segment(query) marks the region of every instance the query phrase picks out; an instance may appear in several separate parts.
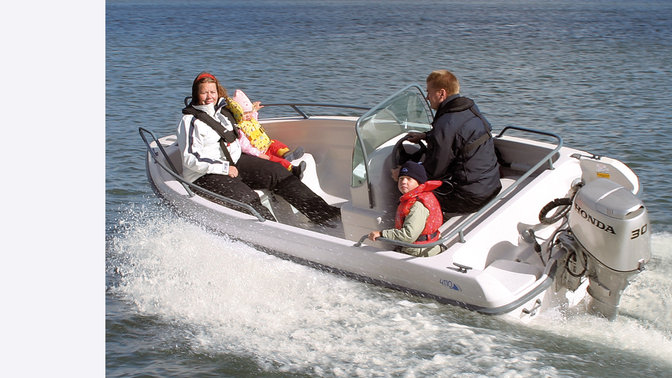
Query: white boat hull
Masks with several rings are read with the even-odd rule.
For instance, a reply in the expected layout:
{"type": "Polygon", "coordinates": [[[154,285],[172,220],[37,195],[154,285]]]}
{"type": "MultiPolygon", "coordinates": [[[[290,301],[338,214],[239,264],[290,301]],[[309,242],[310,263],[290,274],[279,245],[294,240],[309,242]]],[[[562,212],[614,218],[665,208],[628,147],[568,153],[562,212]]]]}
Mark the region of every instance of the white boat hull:
{"type": "MultiPolygon", "coordinates": [[[[333,230],[314,226],[282,200],[267,193],[259,193],[280,221],[260,221],[257,217],[222,206],[198,195],[190,196],[184,185],[164,168],[167,164],[155,141],[149,144],[147,159],[147,174],[157,194],[184,216],[211,229],[283,257],[365,281],[376,283],[488,314],[503,315],[524,321],[530,320],[548,307],[579,305],[586,294],[588,279],[582,279],[569,289],[558,282],[557,272],[567,251],[548,247],[563,220],[548,225],[539,223],[539,210],[553,199],[567,197],[577,179],[589,181],[608,175],[635,194],[639,189],[637,178],[625,165],[612,159],[596,160],[584,152],[562,146],[549,162],[525,178],[522,173],[545,155],[553,151],[553,145],[521,138],[503,136],[496,138],[496,145],[505,158],[513,163],[502,180],[505,192],[513,183],[514,187],[482,215],[468,214],[451,218],[441,229],[444,237],[469,220],[471,225],[445,240],[446,251],[432,257],[415,257],[396,252],[389,244],[366,241],[358,243],[369,231],[391,226],[398,192],[388,173],[393,164],[391,154],[395,139],[382,145],[368,156],[369,181],[376,183],[367,191],[365,186],[357,186],[352,176],[357,169],[352,162],[356,119],[350,116],[264,119],[263,124],[269,134],[293,147],[300,145],[308,152],[303,158],[308,164],[304,182],[328,202],[341,208],[343,224],[333,230]],[[534,240],[524,237],[526,230],[534,230],[534,240]],[[540,245],[541,254],[535,250],[535,240],[540,245]]],[[[158,139],[179,173],[182,168],[174,135],[158,139]]]]}

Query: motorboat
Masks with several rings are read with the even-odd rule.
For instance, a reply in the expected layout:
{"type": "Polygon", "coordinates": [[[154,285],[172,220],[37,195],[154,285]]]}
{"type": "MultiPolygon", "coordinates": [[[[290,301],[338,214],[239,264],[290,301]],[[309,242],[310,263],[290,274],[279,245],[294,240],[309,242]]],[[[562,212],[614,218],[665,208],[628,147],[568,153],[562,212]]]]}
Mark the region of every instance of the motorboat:
{"type": "Polygon", "coordinates": [[[157,137],[150,129],[138,129],[147,148],[145,169],[154,192],[180,215],[234,239],[244,241],[266,252],[317,268],[487,314],[504,316],[528,322],[547,309],[585,306],[586,311],[612,320],[617,316],[621,295],[633,278],[644,269],[651,256],[648,210],[639,198],[640,183],[636,174],[621,161],[563,146],[563,139],[555,133],[509,125],[492,136],[501,162],[502,191],[479,212],[451,215],[442,226],[440,239],[424,246],[442,245],[443,253],[429,257],[416,257],[396,251],[410,244],[382,238],[372,241],[366,237],[370,231],[392,228],[400,194],[389,172],[400,163],[400,157],[416,152],[421,147],[406,140],[409,132],[429,131],[434,114],[418,85],[408,85],[372,108],[348,105],[304,103],[265,104],[265,108],[284,108],[292,113],[259,120],[268,134],[292,147],[302,146],[306,152],[298,161],[307,162],[302,181],[328,203],[341,209],[341,222],[333,227],[313,224],[282,198],[268,191],[256,191],[277,220],[265,220],[251,206],[220,196],[188,182],[182,176],[181,160],[176,135],[157,137]]]}

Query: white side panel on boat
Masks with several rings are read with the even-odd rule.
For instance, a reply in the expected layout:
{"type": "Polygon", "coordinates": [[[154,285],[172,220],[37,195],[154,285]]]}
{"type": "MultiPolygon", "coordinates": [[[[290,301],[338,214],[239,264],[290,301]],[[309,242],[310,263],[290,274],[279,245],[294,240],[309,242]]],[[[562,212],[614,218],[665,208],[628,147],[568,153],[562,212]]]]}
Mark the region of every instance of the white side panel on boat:
{"type": "Polygon", "coordinates": [[[517,294],[521,293],[536,281],[538,274],[539,276],[542,272],[537,271],[539,270],[530,264],[519,263],[508,260],[496,260],[485,269],[484,272],[492,276],[499,281],[503,287],[509,290],[511,294],[517,294]]]}

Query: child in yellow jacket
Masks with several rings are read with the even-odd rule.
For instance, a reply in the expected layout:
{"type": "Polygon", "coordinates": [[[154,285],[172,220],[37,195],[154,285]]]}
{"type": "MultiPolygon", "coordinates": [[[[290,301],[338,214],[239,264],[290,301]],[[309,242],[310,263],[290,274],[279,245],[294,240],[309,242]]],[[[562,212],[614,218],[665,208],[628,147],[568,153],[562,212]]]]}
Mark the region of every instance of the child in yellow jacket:
{"type": "Polygon", "coordinates": [[[247,137],[252,145],[264,154],[268,155],[270,160],[281,164],[301,179],[307,163],[302,162],[297,166],[292,166],[291,161],[300,158],[303,154],[303,148],[299,147],[292,152],[283,142],[272,139],[268,136],[262,126],[258,121],[258,110],[262,107],[259,102],[252,103],[242,90],[237,89],[228,104],[227,108],[232,112],[239,127],[247,137]]]}

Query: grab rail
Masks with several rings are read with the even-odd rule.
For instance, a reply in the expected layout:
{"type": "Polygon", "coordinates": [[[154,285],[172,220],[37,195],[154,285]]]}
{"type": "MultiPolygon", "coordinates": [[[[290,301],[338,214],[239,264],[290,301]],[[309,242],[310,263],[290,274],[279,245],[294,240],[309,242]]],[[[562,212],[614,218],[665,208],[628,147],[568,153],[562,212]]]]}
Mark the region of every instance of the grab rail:
{"type": "MultiPolygon", "coordinates": [[[[330,108],[344,108],[362,110],[369,110],[371,107],[367,107],[355,105],[338,104],[316,103],[271,103],[267,104],[263,104],[263,107],[280,106],[287,106],[291,107],[294,111],[305,119],[310,118],[310,115],[299,108],[299,106],[323,107],[330,108]]],[[[188,106],[191,101],[192,97],[188,96],[184,98],[184,105],[188,106]]]]}
{"type": "Polygon", "coordinates": [[[369,110],[371,107],[366,107],[354,105],[335,104],[315,103],[272,103],[268,104],[264,104],[263,107],[278,106],[288,106],[292,108],[296,112],[305,119],[311,118],[309,117],[311,116],[299,108],[299,106],[312,106],[316,107],[339,108],[344,108],[362,110],[369,110]]]}
{"type": "MultiPolygon", "coordinates": [[[[430,248],[435,246],[444,244],[456,236],[459,236],[459,242],[463,243],[467,241],[464,237],[465,229],[470,226],[483,214],[490,210],[494,205],[511,192],[543,165],[549,163],[549,169],[553,169],[552,157],[562,148],[563,142],[562,138],[558,135],[554,133],[514,126],[507,126],[494,138],[499,138],[503,136],[505,132],[511,129],[554,137],[557,141],[557,145],[550,153],[546,155],[522,175],[512,184],[509,187],[502,191],[485,206],[478,211],[459,223],[452,231],[445,235],[435,242],[425,243],[421,245],[393,240],[381,237],[375,239],[395,245],[404,247],[425,248],[430,248]]],[[[362,236],[355,246],[360,247],[369,234],[362,236]]]]}
{"type": "Polygon", "coordinates": [[[191,189],[192,187],[217,199],[244,208],[249,211],[261,222],[267,221],[256,209],[254,209],[251,205],[235,200],[229,198],[213,192],[185,180],[182,176],[177,173],[175,168],[168,156],[165,150],[152,131],[139,126],[139,131],[140,135],[147,147],[149,153],[157,164],[179,182],[180,182],[187,192],[189,197],[193,197],[195,195],[191,189]],[[159,148],[164,158],[170,166],[170,168],[161,162],[156,158],[157,152],[153,151],[144,133],[148,133],[159,148]]]}

